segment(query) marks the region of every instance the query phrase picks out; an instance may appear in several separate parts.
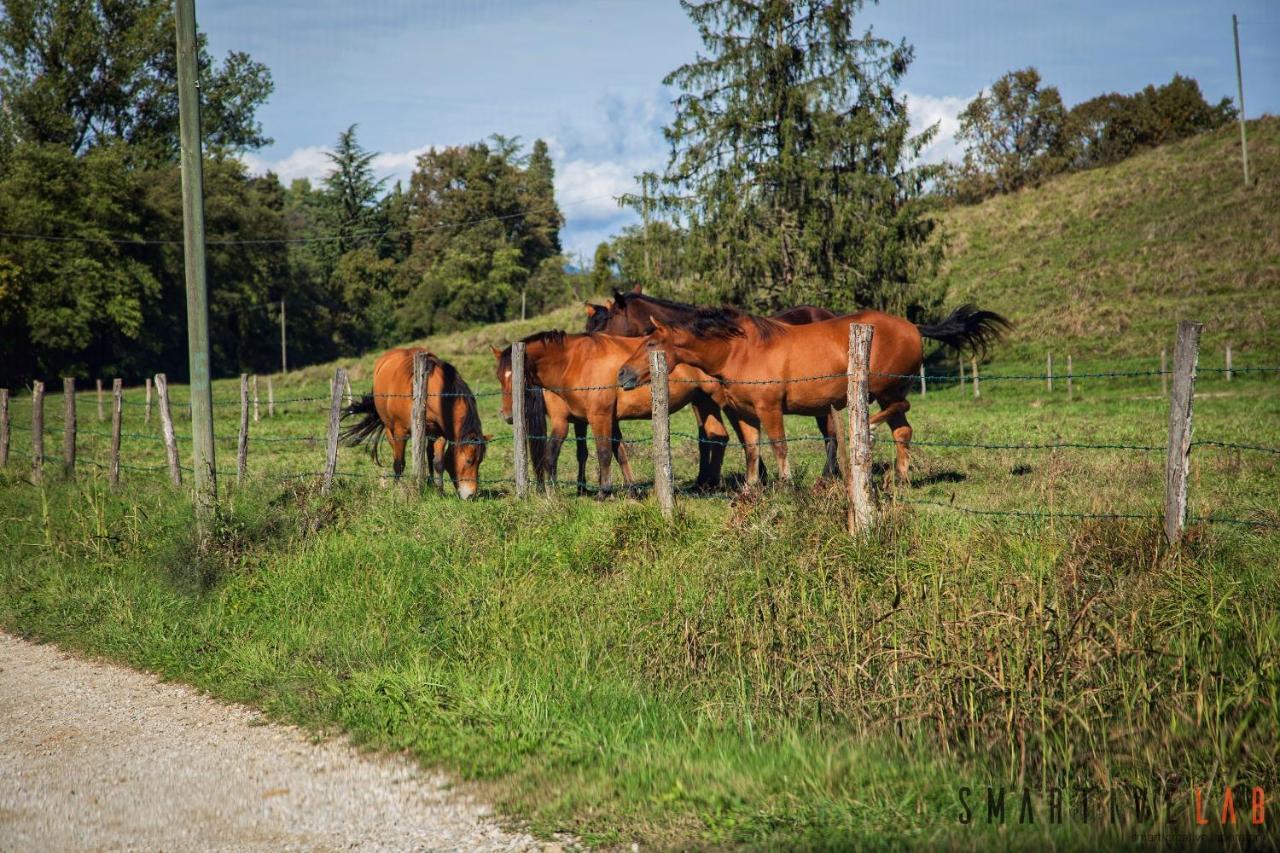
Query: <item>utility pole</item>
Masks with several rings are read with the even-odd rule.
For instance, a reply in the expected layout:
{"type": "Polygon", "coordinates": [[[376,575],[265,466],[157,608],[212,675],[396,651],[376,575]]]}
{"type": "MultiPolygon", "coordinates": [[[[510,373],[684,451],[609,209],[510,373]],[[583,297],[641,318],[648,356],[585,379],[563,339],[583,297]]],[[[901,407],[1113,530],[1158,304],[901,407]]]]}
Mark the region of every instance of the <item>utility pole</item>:
{"type": "Polygon", "coordinates": [[[1238,16],[1233,13],[1232,18],[1238,90],[1238,115],[1241,138],[1244,183],[1247,189],[1250,183],[1245,114],[1245,108],[1243,90],[1238,23],[1238,16]]]}
{"type": "Polygon", "coordinates": [[[286,329],[285,302],[283,298],[280,303],[280,334],[282,377],[287,371],[286,329]]]}
{"type": "Polygon", "coordinates": [[[197,530],[201,548],[207,543],[217,499],[213,428],[205,254],[199,73],[194,0],[176,0],[177,57],[184,229],[184,256],[187,308],[193,460],[197,530]]]}

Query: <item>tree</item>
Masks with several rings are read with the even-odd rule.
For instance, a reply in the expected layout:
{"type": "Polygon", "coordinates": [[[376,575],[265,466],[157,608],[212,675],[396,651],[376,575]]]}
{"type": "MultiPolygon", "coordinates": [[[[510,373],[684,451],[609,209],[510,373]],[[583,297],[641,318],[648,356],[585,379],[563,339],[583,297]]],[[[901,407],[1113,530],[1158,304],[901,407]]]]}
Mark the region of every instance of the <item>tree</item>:
{"type": "Polygon", "coordinates": [[[613,288],[615,280],[613,267],[614,263],[609,242],[600,242],[597,247],[594,254],[591,275],[591,285],[594,292],[598,294],[609,293],[613,288]]]}
{"type": "Polygon", "coordinates": [[[957,138],[967,143],[962,165],[952,179],[953,193],[962,200],[972,201],[997,193],[1006,193],[1037,182],[1061,167],[1054,159],[1060,151],[1066,114],[1059,92],[1055,87],[1041,87],[1041,77],[1034,67],[1008,72],[992,85],[990,92],[982,92],[960,113],[957,138]]]}
{"type": "MultiPolygon", "coordinates": [[[[81,2],[77,0],[5,0],[5,14],[0,17],[0,99],[11,112],[17,138],[24,142],[56,144],[78,155],[95,146],[112,140],[126,142],[154,161],[176,161],[178,148],[175,24],[170,0],[113,0],[109,2],[81,2]]],[[[269,70],[243,53],[231,52],[220,66],[210,58],[203,34],[198,42],[202,101],[202,128],[207,149],[245,150],[271,143],[256,120],[256,110],[274,90],[269,70]]]]}
{"type": "Polygon", "coordinates": [[[928,299],[913,284],[920,271],[937,263],[937,249],[927,241],[933,227],[919,196],[933,170],[909,165],[935,130],[910,135],[906,104],[895,88],[914,55],[910,46],[854,31],[863,0],[710,0],[700,3],[681,1],[698,30],[707,52],[668,75],[664,82],[679,89],[675,120],[664,131],[672,150],[655,206],[674,223],[688,229],[690,257],[709,295],[764,309],[813,300],[844,308],[867,304],[909,310],[928,299]]]}

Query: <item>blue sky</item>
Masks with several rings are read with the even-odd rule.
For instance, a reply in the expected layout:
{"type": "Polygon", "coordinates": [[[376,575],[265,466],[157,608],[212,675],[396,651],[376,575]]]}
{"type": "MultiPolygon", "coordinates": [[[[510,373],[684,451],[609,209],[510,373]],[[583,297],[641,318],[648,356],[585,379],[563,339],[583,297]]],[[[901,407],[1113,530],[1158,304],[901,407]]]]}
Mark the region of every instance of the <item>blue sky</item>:
{"type": "MultiPolygon", "coordinates": [[[[346,126],[356,121],[363,145],[383,154],[375,163],[382,175],[407,179],[418,153],[429,147],[471,142],[495,132],[549,141],[557,169],[557,194],[568,223],[562,235],[566,250],[590,255],[596,243],[632,220],[612,199],[632,189],[634,174],[664,165],[668,150],[660,129],[670,117],[672,96],[660,80],[699,50],[698,36],[675,0],[518,0],[274,0],[269,4],[237,0],[197,0],[199,24],[216,55],[243,49],[270,67],[277,89],[259,116],[275,144],[246,158],[256,172],[272,168],[285,179],[323,176],[327,162],[322,153],[346,126]]],[[[888,0],[866,8],[860,17],[885,38],[904,38],[916,48],[916,58],[903,84],[919,127],[941,121],[941,134],[925,158],[935,160],[954,155],[955,116],[979,90],[1010,69],[1034,64],[1070,105],[1106,91],[1130,92],[1179,72],[1197,78],[1209,100],[1236,95],[1230,13],[1240,15],[1247,115],[1280,114],[1280,0],[1239,0],[1234,7],[1206,0],[1079,2],[888,0]]]]}

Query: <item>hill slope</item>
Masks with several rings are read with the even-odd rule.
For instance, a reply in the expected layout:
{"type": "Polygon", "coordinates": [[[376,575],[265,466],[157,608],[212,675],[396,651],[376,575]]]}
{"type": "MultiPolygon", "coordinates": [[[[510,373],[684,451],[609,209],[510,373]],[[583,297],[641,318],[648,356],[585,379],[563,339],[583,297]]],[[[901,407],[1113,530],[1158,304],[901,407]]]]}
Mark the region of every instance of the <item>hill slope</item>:
{"type": "Polygon", "coordinates": [[[948,302],[967,298],[1008,315],[1018,325],[1002,358],[1041,360],[1048,346],[1081,354],[1149,358],[1168,342],[1178,319],[1198,319],[1205,323],[1203,348],[1217,352],[1229,339],[1245,364],[1280,354],[1280,118],[1268,117],[1248,123],[1250,162],[1256,185],[1243,188],[1237,125],[1144,153],[1116,165],[1060,177],[1044,185],[948,212],[943,219],[949,245],[942,276],[948,287],[948,302]]]}

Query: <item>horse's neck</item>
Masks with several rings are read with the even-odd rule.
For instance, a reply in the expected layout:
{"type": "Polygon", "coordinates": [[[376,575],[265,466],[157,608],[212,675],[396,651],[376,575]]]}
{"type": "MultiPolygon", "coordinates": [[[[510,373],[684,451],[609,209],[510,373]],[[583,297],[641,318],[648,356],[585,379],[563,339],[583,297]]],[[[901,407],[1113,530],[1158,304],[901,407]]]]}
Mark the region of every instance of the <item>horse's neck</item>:
{"type": "Polygon", "coordinates": [[[565,354],[563,346],[553,347],[542,341],[530,345],[526,352],[526,365],[536,379],[536,383],[531,383],[526,376],[526,386],[534,384],[544,388],[558,388],[567,387],[564,381],[565,354]]]}

